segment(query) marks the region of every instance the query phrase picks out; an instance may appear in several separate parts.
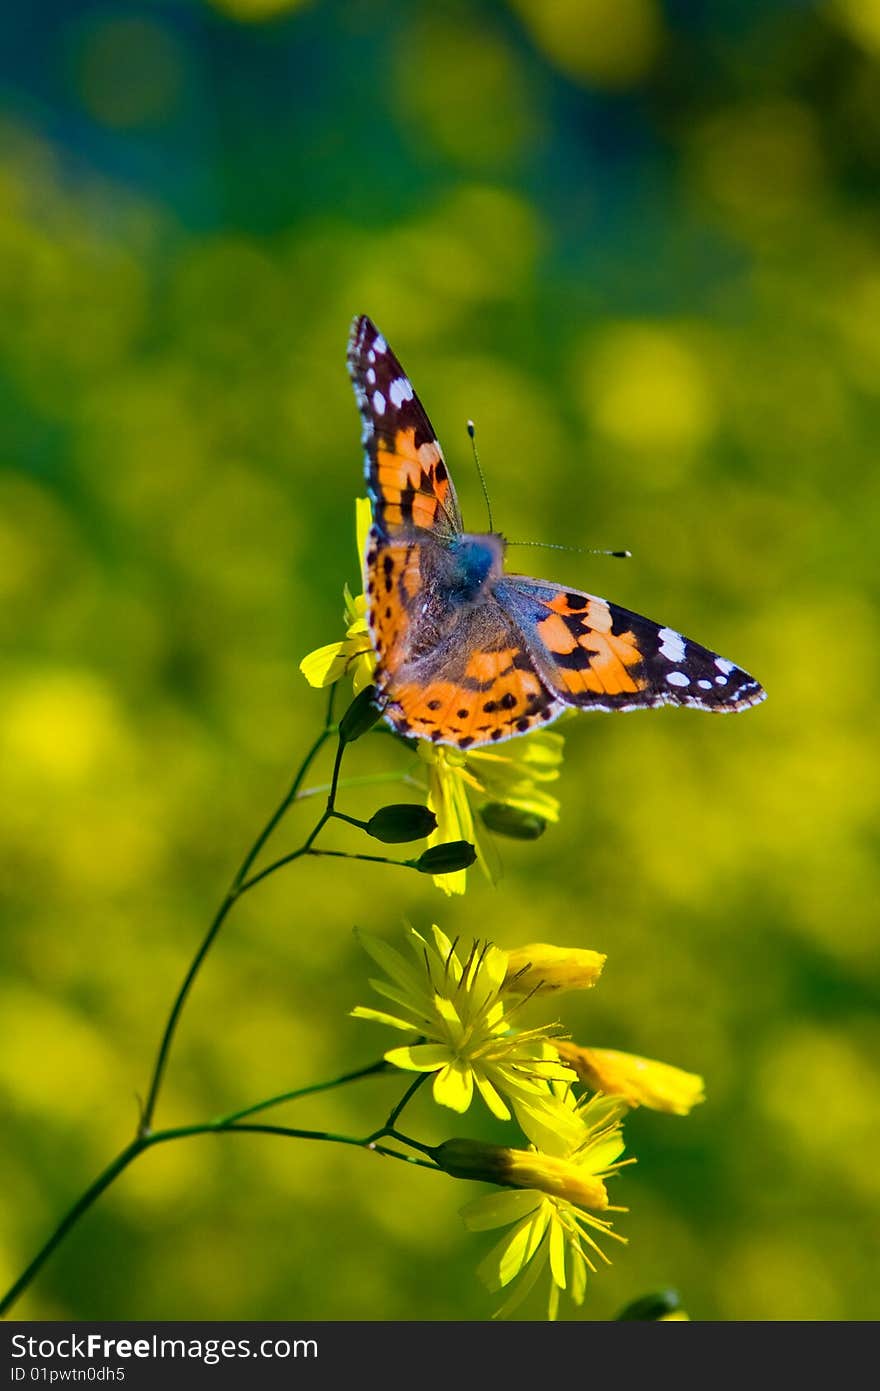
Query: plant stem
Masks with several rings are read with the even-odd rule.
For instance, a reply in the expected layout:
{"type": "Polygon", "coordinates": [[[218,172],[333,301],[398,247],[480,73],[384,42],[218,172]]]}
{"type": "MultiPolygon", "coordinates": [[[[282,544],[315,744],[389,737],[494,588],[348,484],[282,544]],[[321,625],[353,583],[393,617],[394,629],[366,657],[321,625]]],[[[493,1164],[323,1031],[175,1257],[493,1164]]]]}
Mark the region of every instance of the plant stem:
{"type": "Polygon", "coordinates": [[[397,860],[386,856],[375,855],[327,849],[310,849],[307,853],[316,857],[324,857],[343,858],[374,863],[393,865],[406,868],[414,868],[414,862],[397,860]]]}
{"type": "Polygon", "coordinates": [[[79,1219],[109,1186],[151,1142],[145,1138],[138,1138],[122,1150],[72,1206],[44,1245],[0,1302],[0,1315],[5,1314],[30,1283],[44,1263],[79,1219]]]}
{"type": "MultiPolygon", "coordinates": [[[[244,884],[248,871],[268,839],[294,800],[309,768],[331,733],[332,689],[328,708],[328,717],[324,727],[305,757],[287,793],[260,833],[245,857],[192,962],[174,1000],[161,1040],[139,1126],[139,1136],[143,1138],[149,1135],[170,1050],[183,1007],[201,967],[234,903],[244,890],[244,884]]],[[[336,772],[338,778],[339,754],[337,754],[336,772]]],[[[311,838],[317,834],[322,819],[311,838]]]]}
{"type": "Polygon", "coordinates": [[[216,1121],[216,1125],[229,1125],[236,1124],[243,1119],[276,1106],[310,1095],[328,1090],[365,1077],[391,1070],[391,1066],[383,1058],[378,1061],[326,1082],[320,1082],[280,1094],[220,1118],[216,1121]]]}
{"type": "Polygon", "coordinates": [[[333,731],[332,716],[334,691],[332,687],[324,727],[307,753],[286,794],[247,852],[191,963],[175,997],[162,1034],[136,1136],[101,1173],[69,1209],[47,1241],[0,1302],[0,1316],[8,1311],[71,1229],[97,1199],[138,1156],[157,1144],[208,1133],[256,1133],[366,1147],[384,1156],[435,1169],[430,1149],[392,1129],[395,1121],[424,1078],[420,1076],[408,1090],[381,1130],[365,1138],[256,1123],[242,1123],[244,1118],[299,1097],[325,1090],[386,1070],[384,1059],[332,1080],[284,1093],[212,1122],[154,1131],[152,1123],[180,1017],[196,978],[233,905],[246,892],[283,866],[305,855],[332,855],[392,864],[410,864],[383,857],[313,849],[315,840],[334,815],[357,826],[365,824],[335,811],[335,801],[340,781],[340,770],[346,743],[339,738],[325,809],[301,847],[254,874],[249,874],[264,846],[298,796],[306,774],[333,731]],[[376,1143],[386,1135],[428,1156],[420,1159],[376,1143]]]}
{"type": "MultiPolygon", "coordinates": [[[[339,779],[337,790],[372,786],[389,783],[403,783],[423,791],[423,785],[408,773],[400,771],[358,775],[339,779]]],[[[303,801],[319,795],[327,795],[331,784],[323,784],[304,788],[297,794],[296,801],[303,801]]]]}
{"type": "MultiPolygon", "coordinates": [[[[230,1119],[159,1130],[137,1138],[124,1148],[74,1203],[34,1258],[0,1301],[0,1317],[8,1312],[70,1230],[104,1192],[140,1154],[158,1145],[181,1139],[208,1134],[263,1134],[292,1139],[301,1139],[347,1145],[370,1150],[384,1156],[422,1167],[437,1169],[437,1165],[430,1160],[403,1154],[396,1150],[375,1143],[372,1137],[361,1138],[329,1132],[253,1123],[241,1124],[230,1119]]],[[[332,1086],[379,1069],[379,1065],[375,1064],[323,1086],[332,1086]]],[[[394,1131],[392,1137],[429,1155],[431,1150],[394,1131]]]]}

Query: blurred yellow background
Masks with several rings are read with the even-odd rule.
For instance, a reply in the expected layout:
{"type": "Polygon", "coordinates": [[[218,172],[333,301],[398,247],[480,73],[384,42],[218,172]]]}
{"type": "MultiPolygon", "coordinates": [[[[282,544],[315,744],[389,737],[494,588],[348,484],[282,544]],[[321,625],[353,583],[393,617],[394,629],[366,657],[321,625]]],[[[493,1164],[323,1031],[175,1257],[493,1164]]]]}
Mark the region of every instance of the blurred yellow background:
{"type": "MultiPolygon", "coordinates": [[[[369,312],[401,356],[444,442],[469,526],[485,518],[463,424],[474,417],[498,526],[513,537],[632,549],[633,561],[519,550],[511,562],[647,612],[743,664],[767,686],[767,705],[731,720],[672,710],[568,723],[560,823],[535,844],[501,843],[506,877],[495,890],[473,873],[466,898],[447,900],[423,879],[380,867],[305,862],[274,878],[237,907],[186,1011],[157,1121],[192,1122],[369,1061],[392,1041],[346,1012],[370,998],[354,923],[394,939],[404,919],[514,945],[541,938],[609,953],[600,987],[558,1012],[580,1041],[652,1055],[705,1074],[709,1099],[688,1121],[639,1112],[626,1125],[638,1166],[617,1181],[628,1245],[590,1285],[583,1315],[604,1320],[635,1296],[671,1283],[695,1319],[875,1319],[880,1129],[877,914],[878,425],[880,421],[880,2],[736,0],[706,8],[672,0],[292,3],[288,0],[166,0],[161,4],[43,2],[0,15],[4,115],[0,132],[0,837],[2,849],[0,1284],[10,1283],[76,1195],[131,1134],[168,1004],[230,876],[318,728],[324,704],[296,670],[303,654],[341,634],[341,585],[357,582],[353,500],[362,490],[359,427],[343,360],[351,315],[369,312]]],[[[26,1318],[485,1319],[494,1306],[473,1272],[490,1241],[466,1233],[456,1212],[477,1189],[349,1150],[257,1138],[206,1137],[145,1155],[79,1225],[16,1310],[26,1318]]],[[[281,1114],[288,1122],[362,1133],[380,1121],[403,1087],[378,1078],[281,1114]]],[[[437,1141],[463,1128],[416,1099],[411,1129],[437,1141]]],[[[352,753],[351,772],[388,766],[406,755],[367,740],[352,753]]],[[[308,804],[273,843],[282,854],[312,822],[308,804]]],[[[368,813],[382,800],[378,789],[344,805],[368,813]]],[[[488,1120],[469,1118],[467,1133],[501,1137],[488,1120]]]]}

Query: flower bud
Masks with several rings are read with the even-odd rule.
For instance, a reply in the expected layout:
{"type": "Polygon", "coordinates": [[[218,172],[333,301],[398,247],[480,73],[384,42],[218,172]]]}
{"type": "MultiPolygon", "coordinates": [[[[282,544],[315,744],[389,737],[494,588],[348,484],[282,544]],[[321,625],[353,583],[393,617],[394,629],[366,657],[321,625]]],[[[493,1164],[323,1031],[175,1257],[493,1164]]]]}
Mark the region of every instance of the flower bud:
{"type": "Polygon", "coordinates": [[[437,820],[433,812],[423,805],[412,803],[387,805],[376,812],[365,825],[367,833],[383,843],[392,844],[413,841],[425,838],[436,828],[437,820]]]}
{"type": "Polygon", "coordinates": [[[675,1290],[665,1289],[642,1297],[627,1305],[616,1317],[616,1321],[652,1321],[687,1320],[688,1316],[681,1308],[679,1295],[675,1290]]]}
{"type": "Polygon", "coordinates": [[[537,1190],[588,1209],[602,1210],[608,1207],[608,1195],[603,1181],[584,1167],[570,1161],[535,1151],[519,1150],[461,1138],[444,1142],[432,1154],[440,1168],[454,1177],[489,1182],[504,1186],[537,1190]]]}
{"type": "Polygon", "coordinates": [[[562,948],[542,943],[535,943],[508,951],[508,972],[505,990],[521,995],[544,995],[567,990],[591,988],[599,978],[606,959],[605,955],[588,949],[574,948],[562,948]]]}
{"type": "Polygon", "coordinates": [[[414,864],[414,868],[424,874],[439,875],[455,872],[469,868],[476,861],[476,849],[469,841],[457,840],[433,846],[426,849],[414,864]]]}
{"type": "Polygon", "coordinates": [[[381,716],[382,710],[377,702],[378,693],[376,687],[371,685],[365,688],[352,702],[342,717],[339,724],[339,738],[344,743],[353,742],[371,729],[381,716]]]}
{"type": "Polygon", "coordinates": [[[515,839],[530,841],[538,839],[545,832],[547,821],[535,814],[501,802],[487,803],[480,810],[480,816],[487,828],[498,834],[515,839]]]}
{"type": "Polygon", "coordinates": [[[438,1165],[447,1173],[457,1178],[491,1182],[504,1185],[508,1183],[507,1174],[509,1170],[508,1156],[513,1153],[509,1148],[464,1138],[454,1138],[443,1143],[434,1150],[433,1156],[438,1165]]]}
{"type": "Polygon", "coordinates": [[[552,1045],[562,1059],[568,1063],[587,1086],[608,1096],[620,1097],[630,1108],[644,1105],[651,1109],[685,1116],[693,1107],[704,1100],[704,1082],[702,1077],[661,1062],[613,1050],[582,1047],[568,1040],[554,1039],[552,1045]]]}

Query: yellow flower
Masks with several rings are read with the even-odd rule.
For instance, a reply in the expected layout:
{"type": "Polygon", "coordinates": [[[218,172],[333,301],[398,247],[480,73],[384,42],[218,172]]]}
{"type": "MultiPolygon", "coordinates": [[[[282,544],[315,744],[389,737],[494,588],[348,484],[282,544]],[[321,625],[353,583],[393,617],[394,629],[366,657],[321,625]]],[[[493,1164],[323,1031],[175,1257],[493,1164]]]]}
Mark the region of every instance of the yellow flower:
{"type": "Polygon", "coordinates": [[[461,961],[454,945],[435,925],[432,942],[408,928],[408,941],[416,959],[414,964],[379,939],[360,933],[360,942],[391,980],[371,980],[374,989],[398,1008],[394,1014],[358,1006],[351,1013],[414,1034],[419,1041],[385,1052],[386,1061],[405,1070],[435,1074],[433,1095],[436,1102],[463,1114],[470,1107],[475,1087],[494,1116],[506,1120],[512,1115],[501,1093],[514,1103],[529,1101],[538,1111],[545,1097],[552,1101],[548,1081],[572,1082],[575,1076],[546,1044],[555,1026],[520,1031],[513,1028],[508,1005],[502,994],[507,971],[507,955],[493,944],[474,942],[467,956],[461,961]]]}
{"type": "MultiPolygon", "coordinates": [[[[420,739],[417,750],[427,769],[427,804],[437,817],[437,828],[429,839],[429,845],[463,839],[475,845],[479,862],[492,883],[498,878],[497,854],[479,816],[480,808],[503,806],[538,820],[539,825],[559,820],[559,801],[540,785],[559,778],[565,738],[554,730],[537,730],[526,736],[484,749],[480,748],[466,752],[420,739]]],[[[448,894],[466,892],[466,871],[436,877],[435,882],[448,894]]]]}
{"type": "Polygon", "coordinates": [[[592,1089],[619,1098],[633,1109],[641,1105],[671,1114],[684,1115],[704,1100],[704,1082],[702,1077],[661,1062],[619,1051],[582,1047],[568,1040],[553,1041],[553,1046],[562,1058],[574,1068],[580,1080],[592,1089]]]}
{"type": "Polygon", "coordinates": [[[598,980],[606,960],[606,955],[587,949],[563,948],[543,943],[536,943],[508,951],[508,977],[506,988],[508,992],[531,997],[565,991],[591,988],[598,980]]]}
{"type": "MultiPolygon", "coordinates": [[[[508,1151],[504,1160],[493,1161],[504,1177],[491,1179],[517,1188],[514,1192],[494,1193],[478,1197],[461,1211],[471,1231],[513,1226],[481,1263],[477,1272],[493,1292],[517,1283],[495,1317],[508,1315],[527,1295],[545,1271],[549,1271],[548,1317],[556,1318],[560,1290],[567,1289],[575,1303],[583,1302],[588,1271],[596,1273],[595,1259],[610,1263],[595,1237],[624,1241],[596,1211],[622,1211],[610,1208],[604,1181],[621,1167],[618,1157],[624,1148],[618,1113],[604,1097],[575,1102],[569,1093],[559,1100],[559,1130],[548,1129],[546,1109],[537,1129],[527,1107],[517,1106],[517,1116],[530,1139],[542,1141],[533,1152],[508,1151]]],[[[441,1145],[437,1158],[443,1168],[451,1163],[466,1171],[468,1157],[441,1145]]],[[[476,1162],[467,1177],[491,1177],[491,1161],[480,1174],[476,1162]]]]}
{"type": "MultiPolygon", "coordinates": [[[[372,683],[376,660],[366,621],[366,602],[363,593],[354,598],[346,585],[344,589],[346,632],[345,639],[320,647],[309,654],[300,662],[300,669],[312,687],[327,687],[349,674],[352,678],[355,695],[372,683]]],[[[372,519],[370,500],[364,498],[356,500],[356,525],[358,553],[363,555],[372,519]]]]}

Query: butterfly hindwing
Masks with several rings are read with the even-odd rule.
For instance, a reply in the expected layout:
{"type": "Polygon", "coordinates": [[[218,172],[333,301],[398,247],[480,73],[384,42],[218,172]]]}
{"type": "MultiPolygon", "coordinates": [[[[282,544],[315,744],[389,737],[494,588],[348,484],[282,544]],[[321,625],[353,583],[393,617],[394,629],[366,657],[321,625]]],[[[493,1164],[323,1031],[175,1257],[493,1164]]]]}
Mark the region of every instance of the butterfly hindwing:
{"type": "MultiPolygon", "coordinates": [[[[431,539],[384,543],[372,536],[366,552],[373,579],[368,580],[368,616],[377,658],[375,681],[385,701],[384,715],[400,734],[425,738],[462,748],[500,741],[553,720],[565,706],[541,678],[515,624],[490,595],[477,605],[446,612],[440,630],[433,629],[430,619],[419,624],[411,615],[423,612],[419,598],[431,593],[431,539]],[[371,563],[369,558],[373,545],[377,551],[371,563]]],[[[423,606],[430,610],[430,596],[423,606]]]]}
{"type": "Polygon", "coordinates": [[[442,539],[450,539],[462,529],[458,504],[440,446],[426,413],[400,363],[370,319],[362,315],[354,321],[349,343],[348,364],[363,423],[367,485],[373,505],[375,527],[385,538],[414,529],[427,531],[442,539]]]}
{"type": "Polygon", "coordinates": [[[595,596],[521,576],[505,575],[495,588],[495,596],[522,632],[526,645],[544,681],[566,705],[599,710],[630,710],[668,704],[683,705],[716,712],[737,711],[758,703],[766,697],[761,684],[735,664],[673,630],[595,596]]]}

